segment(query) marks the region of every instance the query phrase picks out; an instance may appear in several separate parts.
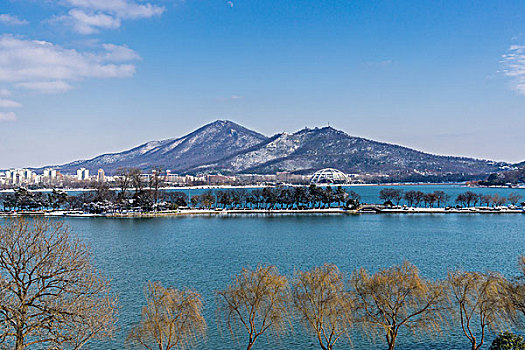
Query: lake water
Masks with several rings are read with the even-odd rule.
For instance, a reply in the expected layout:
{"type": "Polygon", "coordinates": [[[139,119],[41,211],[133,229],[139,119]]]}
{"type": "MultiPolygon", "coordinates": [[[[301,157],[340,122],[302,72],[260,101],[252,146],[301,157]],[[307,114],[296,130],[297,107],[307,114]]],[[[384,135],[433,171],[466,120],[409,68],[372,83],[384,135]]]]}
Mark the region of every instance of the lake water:
{"type": "MultiPolygon", "coordinates": [[[[238,344],[231,340],[227,331],[219,331],[217,325],[215,291],[226,287],[232,275],[236,274],[244,267],[254,267],[259,263],[276,265],[281,273],[291,277],[294,270],[311,268],[328,262],[337,264],[341,270],[349,274],[354,269],[364,267],[372,271],[398,264],[407,259],[417,265],[426,278],[444,278],[448,269],[458,267],[470,270],[498,270],[510,276],[517,274],[517,257],[525,253],[525,214],[426,214],[422,215],[368,214],[363,215],[246,216],[228,217],[186,217],[139,219],[68,218],[64,219],[79,236],[91,246],[96,265],[112,279],[112,289],[119,294],[120,302],[119,332],[114,340],[97,346],[104,349],[124,349],[124,339],[132,324],[138,320],[144,303],[143,288],[147,281],[160,280],[165,286],[190,287],[201,293],[204,299],[208,329],[207,339],[199,344],[198,349],[244,349],[244,343],[238,344]]],[[[469,347],[460,333],[447,331],[446,336],[428,340],[426,336],[413,338],[406,336],[399,339],[398,349],[464,349],[469,347]]],[[[314,339],[303,331],[301,325],[297,324],[292,334],[276,339],[270,337],[261,339],[255,349],[318,349],[314,339]]],[[[375,345],[366,339],[355,338],[352,345],[356,349],[385,349],[381,337],[375,345]]],[[[341,345],[339,349],[349,348],[341,345]]]]}

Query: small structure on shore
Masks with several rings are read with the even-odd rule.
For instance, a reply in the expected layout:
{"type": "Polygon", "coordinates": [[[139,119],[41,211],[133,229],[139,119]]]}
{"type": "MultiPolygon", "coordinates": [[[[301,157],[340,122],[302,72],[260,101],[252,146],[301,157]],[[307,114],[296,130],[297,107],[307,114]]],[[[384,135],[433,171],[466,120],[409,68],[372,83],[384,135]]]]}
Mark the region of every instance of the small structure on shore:
{"type": "Polygon", "coordinates": [[[333,168],[326,168],[318,171],[313,174],[310,179],[310,183],[317,184],[344,184],[349,183],[349,179],[347,175],[341,171],[333,168]]]}

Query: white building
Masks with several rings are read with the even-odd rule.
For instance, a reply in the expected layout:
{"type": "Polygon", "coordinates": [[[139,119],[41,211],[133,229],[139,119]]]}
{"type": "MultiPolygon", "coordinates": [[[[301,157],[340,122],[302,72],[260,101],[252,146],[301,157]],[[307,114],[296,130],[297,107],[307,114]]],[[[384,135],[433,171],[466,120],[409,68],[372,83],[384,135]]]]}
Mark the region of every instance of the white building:
{"type": "Polygon", "coordinates": [[[43,176],[45,179],[52,180],[56,179],[57,175],[57,171],[55,169],[49,168],[48,169],[44,169],[43,174],[43,176]]]}
{"type": "Polygon", "coordinates": [[[77,180],[80,181],[84,181],[89,179],[89,170],[85,168],[82,168],[77,170],[77,180]]]}
{"type": "Polygon", "coordinates": [[[30,170],[28,169],[10,169],[5,173],[7,183],[15,185],[26,184],[32,184],[34,183],[36,178],[36,174],[30,170]]]}

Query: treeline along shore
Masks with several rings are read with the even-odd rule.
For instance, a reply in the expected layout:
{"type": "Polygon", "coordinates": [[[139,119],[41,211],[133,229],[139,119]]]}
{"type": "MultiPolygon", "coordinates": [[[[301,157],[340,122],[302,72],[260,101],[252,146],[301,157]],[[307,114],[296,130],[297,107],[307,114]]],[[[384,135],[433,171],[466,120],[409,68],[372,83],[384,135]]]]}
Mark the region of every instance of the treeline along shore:
{"type": "Polygon", "coordinates": [[[47,193],[33,192],[23,188],[15,189],[13,193],[0,193],[0,205],[2,215],[98,216],[115,217],[141,217],[179,215],[254,214],[331,214],[388,213],[525,213],[522,195],[512,192],[504,196],[497,194],[481,194],[468,190],[457,195],[453,198],[443,190],[428,192],[417,190],[404,190],[400,188],[381,188],[375,203],[363,203],[359,193],[341,186],[319,186],[314,184],[307,186],[276,186],[260,188],[211,189],[192,194],[190,190],[172,190],[164,189],[155,183],[147,185],[130,183],[115,190],[103,185],[91,191],[83,191],[72,195],[57,189],[47,193]]]}

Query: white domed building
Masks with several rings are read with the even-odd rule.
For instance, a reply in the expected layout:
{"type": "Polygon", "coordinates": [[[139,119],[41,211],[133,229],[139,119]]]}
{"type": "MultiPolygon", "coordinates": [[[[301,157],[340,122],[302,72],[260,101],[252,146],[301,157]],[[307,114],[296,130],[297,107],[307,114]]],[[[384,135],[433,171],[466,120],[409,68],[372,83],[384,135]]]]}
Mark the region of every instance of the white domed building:
{"type": "Polygon", "coordinates": [[[317,184],[345,184],[350,182],[348,177],[346,174],[339,170],[331,168],[326,168],[318,171],[313,174],[310,179],[310,183],[317,184]]]}

